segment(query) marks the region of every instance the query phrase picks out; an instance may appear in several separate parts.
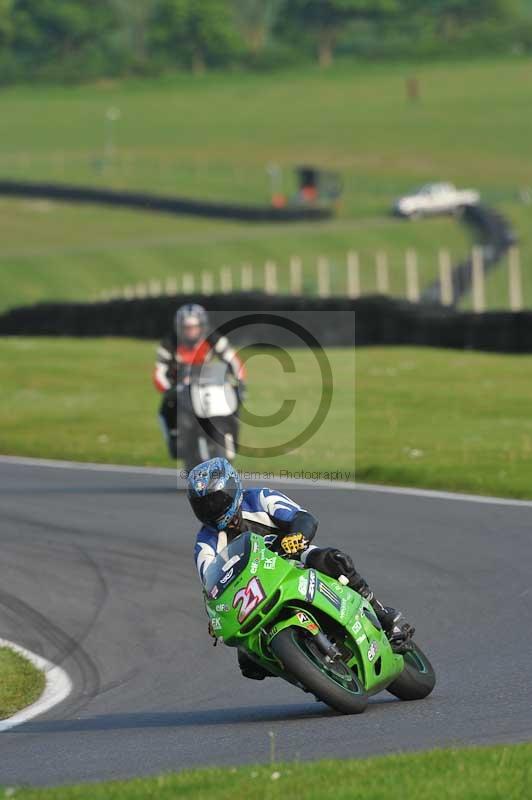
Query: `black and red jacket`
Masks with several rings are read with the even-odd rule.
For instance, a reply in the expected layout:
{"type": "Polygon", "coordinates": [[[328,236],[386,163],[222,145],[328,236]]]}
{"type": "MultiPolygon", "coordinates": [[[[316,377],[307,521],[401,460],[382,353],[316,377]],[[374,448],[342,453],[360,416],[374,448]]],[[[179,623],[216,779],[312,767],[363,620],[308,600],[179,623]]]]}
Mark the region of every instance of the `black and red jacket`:
{"type": "Polygon", "coordinates": [[[238,356],[226,337],[214,332],[192,345],[181,343],[175,333],[163,339],[158,347],[156,363],[153,375],[153,380],[156,387],[160,392],[164,392],[182,381],[186,373],[191,367],[203,365],[215,356],[227,363],[237,381],[241,382],[245,380],[245,368],[238,356]]]}

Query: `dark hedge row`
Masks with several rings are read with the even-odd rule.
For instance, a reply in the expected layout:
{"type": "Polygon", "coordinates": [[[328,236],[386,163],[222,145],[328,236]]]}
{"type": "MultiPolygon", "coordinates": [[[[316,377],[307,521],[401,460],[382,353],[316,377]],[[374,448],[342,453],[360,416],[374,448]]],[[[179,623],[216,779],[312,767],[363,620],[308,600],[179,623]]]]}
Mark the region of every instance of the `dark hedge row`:
{"type": "MultiPolygon", "coordinates": [[[[237,295],[187,296],[154,298],[91,304],[49,303],[13,309],[0,316],[0,335],[118,336],[157,339],[170,330],[175,309],[183,302],[202,302],[210,312],[212,323],[217,326],[245,315],[277,314],[309,331],[323,346],[374,345],[419,345],[500,352],[532,353],[532,312],[494,312],[479,314],[460,312],[435,305],[415,304],[384,297],[366,297],[355,300],[343,298],[272,297],[259,293],[237,295]]],[[[229,333],[237,344],[264,342],[282,345],[295,345],[294,335],[282,327],[266,330],[262,324],[252,329],[247,325],[229,333]]]]}
{"type": "Polygon", "coordinates": [[[179,214],[222,219],[234,219],[253,222],[288,222],[326,219],[332,217],[332,210],[328,208],[315,208],[298,207],[276,208],[269,206],[249,206],[172,197],[122,190],[101,189],[60,184],[0,180],[0,195],[45,199],[82,203],[100,204],[166,213],[179,214]]]}

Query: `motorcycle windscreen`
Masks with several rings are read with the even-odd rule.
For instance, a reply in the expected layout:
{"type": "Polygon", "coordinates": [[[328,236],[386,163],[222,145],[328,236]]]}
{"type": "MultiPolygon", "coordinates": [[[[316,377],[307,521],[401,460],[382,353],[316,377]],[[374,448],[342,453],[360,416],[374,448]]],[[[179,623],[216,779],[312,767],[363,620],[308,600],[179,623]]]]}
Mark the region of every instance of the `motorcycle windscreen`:
{"type": "Polygon", "coordinates": [[[251,534],[245,533],[240,535],[231,542],[220,552],[206,570],[203,577],[203,585],[207,595],[214,598],[220,595],[242,572],[248,564],[251,547],[251,534]]]}
{"type": "Polygon", "coordinates": [[[225,417],[233,415],[236,411],[238,406],[238,401],[236,392],[232,384],[218,385],[191,384],[190,392],[192,407],[196,416],[201,419],[206,419],[218,417],[225,417]]]}

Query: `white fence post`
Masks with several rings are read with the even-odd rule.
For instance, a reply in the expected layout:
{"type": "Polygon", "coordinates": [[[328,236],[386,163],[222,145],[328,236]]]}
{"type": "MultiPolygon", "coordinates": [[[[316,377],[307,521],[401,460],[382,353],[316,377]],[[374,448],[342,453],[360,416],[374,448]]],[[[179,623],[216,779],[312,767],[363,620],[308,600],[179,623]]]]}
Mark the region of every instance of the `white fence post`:
{"type": "Polygon", "coordinates": [[[376,280],[377,290],[379,294],[389,294],[389,283],[388,262],[386,253],[382,251],[376,252],[376,280]]]}
{"type": "Polygon", "coordinates": [[[253,268],[251,264],[246,264],[241,265],[241,287],[242,291],[252,291],[253,287],[253,268]]]}
{"type": "Polygon", "coordinates": [[[135,292],[134,288],[130,286],[127,286],[123,288],[122,294],[124,299],[128,300],[132,300],[135,296],[135,292]]]}
{"type": "Polygon", "coordinates": [[[194,275],[190,273],[184,273],[182,277],[182,290],[184,294],[190,294],[194,292],[194,275]]]}
{"type": "Polygon", "coordinates": [[[411,302],[419,302],[420,297],[418,271],[417,252],[411,249],[407,249],[405,257],[407,293],[407,299],[411,302]]]}
{"type": "Polygon", "coordinates": [[[509,251],[508,256],[509,278],[509,298],[511,310],[515,312],[522,310],[523,306],[522,286],[521,275],[520,254],[517,247],[512,246],[509,251]]]}
{"type": "Polygon", "coordinates": [[[232,274],[231,269],[227,267],[223,267],[220,271],[220,282],[221,292],[225,294],[231,293],[232,289],[232,274]]]}
{"type": "Polygon", "coordinates": [[[451,259],[449,251],[444,249],[440,249],[438,255],[440,287],[440,299],[442,304],[446,306],[451,306],[453,303],[453,294],[452,271],[451,259]]]}
{"type": "Polygon", "coordinates": [[[485,294],[484,271],[484,266],[483,251],[481,247],[475,246],[472,251],[472,299],[474,312],[481,313],[485,311],[485,294]]]}
{"type": "Polygon", "coordinates": [[[360,265],[358,253],[354,251],[350,251],[347,255],[347,294],[349,298],[358,298],[361,292],[360,281],[360,265]]]}
{"type": "Polygon", "coordinates": [[[157,280],[149,280],[149,296],[156,297],[161,295],[162,291],[161,281],[157,280]]]}
{"type": "Polygon", "coordinates": [[[177,278],[172,276],[167,278],[165,282],[165,293],[170,296],[177,295],[178,292],[177,287],[177,278]]]}
{"type": "Polygon", "coordinates": [[[214,289],[214,285],[212,273],[206,271],[202,271],[201,276],[201,288],[202,294],[207,295],[212,294],[214,289]]]}
{"type": "Polygon", "coordinates": [[[275,262],[269,260],[265,263],[264,272],[264,287],[265,293],[270,294],[277,294],[277,266],[275,262]]]}
{"type": "Polygon", "coordinates": [[[147,287],[144,283],[140,283],[136,285],[135,290],[136,297],[141,299],[147,297],[148,293],[147,287]]]}
{"type": "Polygon", "coordinates": [[[317,266],[318,288],[318,295],[321,297],[326,297],[330,296],[330,267],[328,259],[322,256],[318,258],[317,266]]]}
{"type": "Polygon", "coordinates": [[[302,261],[300,257],[296,256],[292,256],[290,260],[290,288],[291,294],[296,295],[302,294],[302,261]]]}

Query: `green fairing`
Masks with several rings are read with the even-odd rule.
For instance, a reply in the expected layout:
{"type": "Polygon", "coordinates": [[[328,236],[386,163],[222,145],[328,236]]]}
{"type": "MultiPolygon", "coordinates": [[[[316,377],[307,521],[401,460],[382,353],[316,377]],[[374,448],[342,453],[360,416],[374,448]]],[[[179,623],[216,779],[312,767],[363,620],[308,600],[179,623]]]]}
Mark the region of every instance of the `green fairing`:
{"type": "Polygon", "coordinates": [[[266,546],[263,537],[250,533],[241,535],[222,552],[206,572],[204,585],[207,610],[215,636],[223,640],[226,645],[242,649],[272,674],[294,683],[293,679],[283,668],[270,649],[271,640],[285,628],[304,628],[314,637],[319,631],[333,637],[342,650],[343,660],[354,672],[369,696],[385,688],[401,674],[404,664],[403,657],[393,651],[368,602],[353,590],[332,578],[277,555],[266,546]],[[233,564],[235,550],[241,553],[233,564]],[[225,578],[225,585],[218,581],[225,578]]]}

